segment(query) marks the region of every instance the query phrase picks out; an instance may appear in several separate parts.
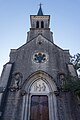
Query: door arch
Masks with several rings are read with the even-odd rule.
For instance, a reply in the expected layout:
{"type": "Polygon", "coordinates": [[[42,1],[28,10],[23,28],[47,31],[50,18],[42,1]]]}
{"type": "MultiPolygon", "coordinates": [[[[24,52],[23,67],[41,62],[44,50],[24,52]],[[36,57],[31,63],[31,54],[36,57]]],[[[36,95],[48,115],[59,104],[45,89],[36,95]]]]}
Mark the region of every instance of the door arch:
{"type": "Polygon", "coordinates": [[[54,91],[57,91],[57,88],[54,81],[47,73],[40,71],[39,71],[33,74],[28,78],[23,86],[23,90],[25,90],[27,94],[25,96],[24,94],[23,100],[24,106],[23,104],[24,113],[23,111],[24,117],[23,115],[23,120],[32,120],[33,116],[34,116],[34,119],[33,120],[38,120],[37,116],[39,116],[39,120],[43,120],[44,120],[44,116],[42,113],[44,113],[41,111],[45,111],[45,117],[47,113],[47,118],[45,118],[47,120],[58,120],[57,117],[57,112],[56,97],[54,93],[54,91]],[[39,110],[38,113],[34,112],[34,110],[35,108],[39,110]],[[35,115],[33,115],[34,113],[35,115]],[[41,116],[41,119],[40,118],[41,116]]]}

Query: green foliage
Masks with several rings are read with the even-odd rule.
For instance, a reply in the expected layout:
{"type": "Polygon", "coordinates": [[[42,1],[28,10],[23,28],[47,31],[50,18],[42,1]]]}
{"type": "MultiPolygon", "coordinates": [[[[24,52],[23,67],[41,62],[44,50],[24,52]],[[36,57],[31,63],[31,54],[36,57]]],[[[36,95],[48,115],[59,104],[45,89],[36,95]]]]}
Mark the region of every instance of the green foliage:
{"type": "MultiPolygon", "coordinates": [[[[77,77],[67,76],[65,79],[64,83],[62,87],[64,91],[69,91],[73,92],[80,97],[80,78],[77,77]]],[[[71,58],[71,62],[74,66],[75,70],[79,73],[77,74],[80,75],[80,54],[78,53],[72,57],[71,58]]]]}
{"type": "Polygon", "coordinates": [[[80,54],[78,52],[77,54],[71,57],[71,63],[73,64],[75,69],[80,72],[80,54]]]}
{"type": "Polygon", "coordinates": [[[68,76],[67,78],[66,76],[65,82],[63,86],[63,90],[65,91],[69,91],[73,92],[80,97],[80,79],[79,78],[71,77],[73,76],[68,76]]]}

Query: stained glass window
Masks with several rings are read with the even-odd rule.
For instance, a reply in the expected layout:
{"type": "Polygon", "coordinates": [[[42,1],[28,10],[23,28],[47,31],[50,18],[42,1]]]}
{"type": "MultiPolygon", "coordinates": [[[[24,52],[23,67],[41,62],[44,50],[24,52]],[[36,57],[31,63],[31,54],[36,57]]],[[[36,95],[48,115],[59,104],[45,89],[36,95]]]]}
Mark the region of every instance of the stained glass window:
{"type": "Polygon", "coordinates": [[[46,61],[46,54],[44,53],[38,52],[40,53],[35,53],[34,57],[34,61],[38,63],[41,63],[46,61]]]}

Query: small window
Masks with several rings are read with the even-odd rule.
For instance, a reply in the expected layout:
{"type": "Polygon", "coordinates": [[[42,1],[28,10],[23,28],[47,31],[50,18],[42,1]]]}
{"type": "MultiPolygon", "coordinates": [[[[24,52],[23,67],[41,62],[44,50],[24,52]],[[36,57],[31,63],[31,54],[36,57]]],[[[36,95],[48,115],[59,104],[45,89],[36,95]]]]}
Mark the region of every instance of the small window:
{"type": "Polygon", "coordinates": [[[35,53],[33,57],[34,61],[37,63],[42,63],[46,61],[47,61],[47,57],[45,53],[39,52],[37,53],[35,53]]]}
{"type": "Polygon", "coordinates": [[[41,21],[41,28],[44,28],[44,23],[45,22],[41,21]]]}
{"type": "Polygon", "coordinates": [[[37,21],[36,24],[36,28],[39,28],[39,21],[37,21]]]}

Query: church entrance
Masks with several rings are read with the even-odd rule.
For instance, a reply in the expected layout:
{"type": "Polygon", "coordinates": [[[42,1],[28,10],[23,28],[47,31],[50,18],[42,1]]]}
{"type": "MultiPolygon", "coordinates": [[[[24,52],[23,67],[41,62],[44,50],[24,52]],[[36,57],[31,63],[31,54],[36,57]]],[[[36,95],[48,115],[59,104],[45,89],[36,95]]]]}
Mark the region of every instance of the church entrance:
{"type": "Polygon", "coordinates": [[[22,116],[23,114],[22,118],[24,118],[21,120],[58,120],[57,117],[57,108],[56,97],[54,93],[54,91],[58,91],[57,90],[56,86],[54,82],[50,76],[43,72],[40,72],[40,70],[38,75],[38,73],[33,75],[28,81],[26,85],[26,82],[23,87],[25,88],[23,89],[27,92],[26,93],[23,97],[23,112],[22,116]]]}
{"type": "Polygon", "coordinates": [[[49,116],[48,103],[48,96],[46,95],[32,95],[31,97],[31,101],[30,114],[31,112],[30,116],[30,120],[49,120],[49,116]]]}

